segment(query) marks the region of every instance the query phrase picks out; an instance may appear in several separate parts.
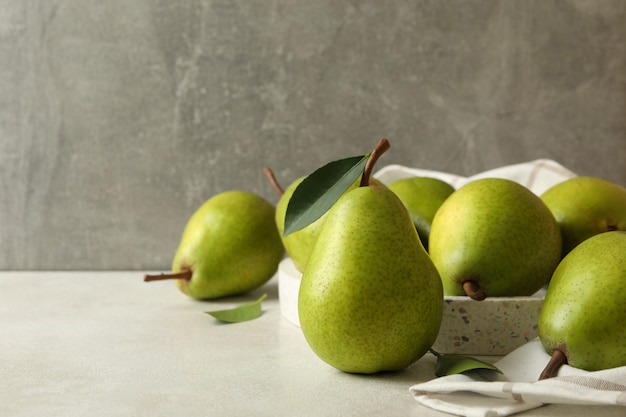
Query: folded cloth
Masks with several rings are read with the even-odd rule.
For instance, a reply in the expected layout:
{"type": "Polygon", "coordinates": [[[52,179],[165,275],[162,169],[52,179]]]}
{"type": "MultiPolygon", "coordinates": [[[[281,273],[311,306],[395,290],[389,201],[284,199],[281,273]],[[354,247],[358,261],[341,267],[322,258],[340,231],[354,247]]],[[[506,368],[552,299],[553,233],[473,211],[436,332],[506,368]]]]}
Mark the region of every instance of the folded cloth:
{"type": "Polygon", "coordinates": [[[626,406],[626,366],[599,371],[589,372],[564,365],[560,369],[557,377],[537,381],[538,377],[550,358],[538,338],[518,348],[494,364],[502,371],[502,375],[493,371],[471,371],[466,373],[442,377],[411,386],[409,391],[419,403],[436,410],[460,416],[479,417],[506,416],[549,404],[612,405],[626,406]]]}
{"type": "Polygon", "coordinates": [[[416,176],[423,176],[441,179],[458,188],[467,183],[480,178],[503,178],[512,180],[525,186],[538,195],[557,183],[576,176],[576,174],[555,161],[548,159],[538,159],[533,161],[505,166],[482,172],[469,177],[464,177],[450,173],[405,167],[400,165],[389,165],[382,168],[374,176],[386,185],[395,180],[416,176]]]}

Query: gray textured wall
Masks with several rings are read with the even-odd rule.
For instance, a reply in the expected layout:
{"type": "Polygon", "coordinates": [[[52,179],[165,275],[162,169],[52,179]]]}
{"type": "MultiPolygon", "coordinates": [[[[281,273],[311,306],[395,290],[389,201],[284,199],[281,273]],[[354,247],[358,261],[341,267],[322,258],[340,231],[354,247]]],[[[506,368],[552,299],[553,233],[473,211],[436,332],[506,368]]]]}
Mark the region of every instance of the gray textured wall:
{"type": "Polygon", "coordinates": [[[384,135],[393,145],[379,164],[395,163],[468,175],[502,165],[538,158],[554,158],[580,174],[600,176],[626,185],[626,1],[616,0],[458,1],[212,0],[1,0],[0,5],[0,270],[72,269],[167,269],[187,217],[207,198],[220,191],[238,188],[254,191],[274,202],[278,199],[261,174],[263,165],[270,165],[284,184],[332,159],[365,153],[384,135]]]}

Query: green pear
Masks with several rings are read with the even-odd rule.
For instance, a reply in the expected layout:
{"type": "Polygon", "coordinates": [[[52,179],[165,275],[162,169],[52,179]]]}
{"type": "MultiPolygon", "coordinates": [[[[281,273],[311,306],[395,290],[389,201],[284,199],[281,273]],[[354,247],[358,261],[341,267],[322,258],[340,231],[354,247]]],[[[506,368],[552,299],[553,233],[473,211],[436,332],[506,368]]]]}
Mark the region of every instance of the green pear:
{"type": "Polygon", "coordinates": [[[243,293],[261,286],[273,276],[284,255],[284,249],[274,219],[274,206],[258,195],[243,191],[227,191],[214,196],[201,205],[191,217],[186,225],[172,263],[173,274],[146,275],[145,281],[174,278],[180,290],[188,296],[198,299],[210,299],[243,293]]]}
{"type": "Polygon", "coordinates": [[[443,309],[442,285],[437,271],[420,242],[416,230],[406,209],[400,199],[384,185],[367,180],[361,182],[362,186],[343,194],[329,211],[302,278],[298,299],[298,310],[301,327],[306,340],[312,349],[323,361],[344,372],[368,374],[403,369],[422,357],[436,340],[441,322],[443,309]]]}
{"type": "Polygon", "coordinates": [[[542,194],[541,198],[552,212],[561,228],[563,243],[563,256],[573,249],[578,244],[590,237],[603,232],[619,230],[626,230],[626,188],[607,180],[595,177],[575,177],[552,186],[542,194]]]}
{"type": "Polygon", "coordinates": [[[297,232],[284,236],[285,218],[289,202],[295,190],[307,176],[302,176],[294,181],[285,189],[280,185],[273,172],[268,166],[263,169],[264,174],[279,196],[275,211],[275,222],[286,253],[292,260],[296,268],[299,272],[303,271],[311,252],[312,248],[315,243],[324,220],[325,214],[312,223],[297,232]]]}
{"type": "MultiPolygon", "coordinates": [[[[288,186],[279,200],[276,207],[275,220],[284,246],[287,253],[294,263],[295,267],[301,272],[304,270],[308,261],[313,248],[317,240],[326,217],[328,213],[325,213],[319,218],[309,225],[301,229],[286,236],[284,234],[285,217],[288,205],[293,193],[297,187],[306,177],[301,177],[288,186]]],[[[350,189],[356,188],[359,183],[355,183],[350,189]]]]}
{"type": "Polygon", "coordinates": [[[542,379],[555,376],[562,364],[566,363],[573,367],[590,371],[626,366],[626,271],[626,231],[611,231],[590,237],[570,251],[563,259],[555,271],[549,285],[539,318],[538,331],[541,342],[547,352],[552,355],[552,359],[540,377],[542,379]]]}
{"type": "Polygon", "coordinates": [[[441,276],[445,295],[467,295],[479,301],[486,297],[517,296],[531,295],[543,287],[549,280],[560,259],[561,249],[561,239],[559,227],[554,217],[541,199],[524,186],[510,180],[497,178],[486,178],[473,181],[461,187],[446,199],[437,212],[433,220],[429,243],[429,253],[441,276]]]}
{"type": "Polygon", "coordinates": [[[454,187],[445,181],[436,178],[422,177],[412,177],[398,180],[389,184],[388,188],[396,194],[405,205],[410,214],[424,248],[428,251],[428,242],[432,221],[436,212],[441,205],[454,190],[454,187]]]}
{"type": "MultiPolygon", "coordinates": [[[[275,221],[286,252],[292,260],[296,268],[299,272],[303,272],[305,268],[313,248],[317,240],[327,214],[326,212],[316,220],[307,226],[286,236],[284,234],[285,219],[287,208],[295,190],[306,177],[306,176],[301,177],[292,182],[284,191],[278,183],[271,169],[265,167],[264,173],[280,196],[275,212],[275,221]]],[[[353,190],[359,186],[359,179],[345,191],[353,190]]],[[[373,178],[372,181],[377,182],[373,178]]]]}

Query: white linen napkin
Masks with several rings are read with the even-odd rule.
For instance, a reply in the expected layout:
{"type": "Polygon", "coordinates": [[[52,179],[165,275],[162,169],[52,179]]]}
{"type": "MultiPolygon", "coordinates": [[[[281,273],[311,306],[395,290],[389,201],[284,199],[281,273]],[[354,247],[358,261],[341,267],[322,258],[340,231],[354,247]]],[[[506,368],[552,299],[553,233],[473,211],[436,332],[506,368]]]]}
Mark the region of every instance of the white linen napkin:
{"type": "Polygon", "coordinates": [[[460,416],[481,417],[506,416],[539,407],[546,404],[615,405],[626,406],[626,366],[599,371],[589,372],[565,365],[561,367],[557,377],[537,381],[538,377],[550,358],[538,338],[518,348],[494,364],[504,373],[502,375],[493,371],[471,371],[467,373],[442,377],[411,386],[409,391],[419,403],[436,410],[460,416]]]}
{"type": "Polygon", "coordinates": [[[548,159],[538,159],[533,161],[505,166],[486,171],[469,177],[464,177],[450,173],[428,170],[407,167],[395,164],[386,166],[380,169],[375,175],[377,179],[386,184],[396,180],[414,176],[422,176],[438,178],[449,183],[457,189],[467,183],[480,178],[503,178],[512,180],[525,186],[539,196],[550,187],[569,178],[575,177],[576,174],[555,161],[548,159]]]}
{"type": "MultiPolygon", "coordinates": [[[[442,377],[411,386],[409,391],[419,403],[436,410],[459,416],[480,417],[508,416],[548,404],[594,404],[626,406],[626,367],[615,368],[601,371],[589,372],[574,368],[567,365],[562,366],[557,377],[539,381],[538,377],[550,358],[537,338],[536,339],[518,348],[495,363],[504,374],[488,371],[471,371],[467,373],[442,377]]],[[[555,184],[577,175],[553,160],[539,159],[533,161],[496,168],[468,177],[442,172],[412,168],[399,165],[387,165],[376,173],[374,177],[387,184],[396,180],[413,176],[422,176],[439,178],[458,188],[474,180],[482,178],[505,178],[521,183],[538,196],[555,184]]]]}

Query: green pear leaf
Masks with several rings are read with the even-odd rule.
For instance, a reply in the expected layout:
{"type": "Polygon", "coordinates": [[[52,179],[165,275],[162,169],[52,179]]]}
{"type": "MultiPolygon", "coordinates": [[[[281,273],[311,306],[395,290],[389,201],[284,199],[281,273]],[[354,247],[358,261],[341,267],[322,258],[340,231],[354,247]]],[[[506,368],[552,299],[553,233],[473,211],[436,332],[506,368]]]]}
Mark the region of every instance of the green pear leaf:
{"type": "Polygon", "coordinates": [[[263,294],[259,299],[253,302],[247,303],[231,309],[212,311],[207,311],[204,313],[208,314],[221,321],[229,323],[235,323],[247,321],[254,319],[260,316],[262,312],[261,305],[262,301],[267,297],[267,294],[263,294]]]}
{"type": "Polygon", "coordinates": [[[431,349],[430,350],[437,358],[435,374],[438,377],[462,373],[470,370],[483,369],[495,371],[499,373],[503,372],[494,365],[471,357],[453,354],[441,354],[431,349]]]}
{"type": "Polygon", "coordinates": [[[319,168],[305,178],[295,189],[286,210],[283,236],[286,236],[307,226],[321,217],[357,179],[362,173],[370,154],[361,155],[333,161],[319,168]]]}

